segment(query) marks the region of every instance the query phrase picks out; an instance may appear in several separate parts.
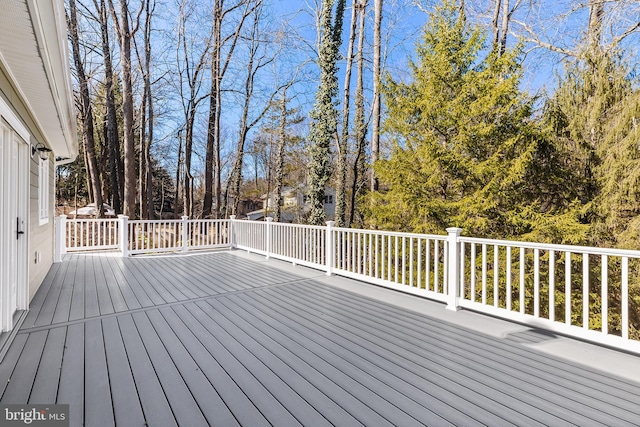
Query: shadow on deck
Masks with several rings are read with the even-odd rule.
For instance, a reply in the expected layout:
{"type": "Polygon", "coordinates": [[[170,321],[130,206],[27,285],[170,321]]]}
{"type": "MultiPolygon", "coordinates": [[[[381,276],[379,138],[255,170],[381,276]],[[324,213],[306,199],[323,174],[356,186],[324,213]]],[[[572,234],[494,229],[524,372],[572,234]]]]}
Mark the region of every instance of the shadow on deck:
{"type": "Polygon", "coordinates": [[[221,252],[186,256],[161,256],[124,259],[105,255],[68,255],[63,263],[54,265],[33,301],[27,317],[0,367],[0,403],[70,404],[71,425],[105,426],[234,425],[318,426],[507,425],[637,425],[640,418],[640,382],[624,376],[624,369],[640,369],[640,359],[473,313],[446,313],[442,306],[418,298],[276,262],[262,262],[238,252],[221,252]],[[571,347],[578,352],[620,356],[626,365],[609,360],[622,376],[570,361],[544,349],[545,344],[558,341],[556,351],[571,347]]]}

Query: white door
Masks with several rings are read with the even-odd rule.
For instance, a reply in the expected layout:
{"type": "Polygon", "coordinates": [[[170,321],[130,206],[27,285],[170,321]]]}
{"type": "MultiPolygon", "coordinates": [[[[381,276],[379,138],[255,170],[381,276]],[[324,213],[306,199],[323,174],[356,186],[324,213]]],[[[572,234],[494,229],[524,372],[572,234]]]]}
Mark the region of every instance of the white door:
{"type": "Polygon", "coordinates": [[[2,247],[0,251],[0,332],[12,330],[14,315],[19,309],[26,309],[25,301],[28,291],[26,253],[27,243],[26,228],[27,224],[26,217],[27,211],[26,200],[28,188],[25,184],[28,176],[26,156],[26,144],[6,123],[0,123],[0,164],[2,168],[0,180],[0,233],[2,237],[2,247]]]}

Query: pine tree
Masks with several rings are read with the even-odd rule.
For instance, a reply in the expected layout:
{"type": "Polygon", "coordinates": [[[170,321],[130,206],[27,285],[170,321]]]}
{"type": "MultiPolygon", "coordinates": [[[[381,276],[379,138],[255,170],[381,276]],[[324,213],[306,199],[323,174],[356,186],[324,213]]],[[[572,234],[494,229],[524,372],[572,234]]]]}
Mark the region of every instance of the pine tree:
{"type": "Polygon", "coordinates": [[[337,62],[342,35],[342,27],[345,4],[345,0],[323,0],[320,20],[321,34],[319,58],[320,76],[320,84],[316,93],[316,100],[310,115],[311,121],[309,137],[311,144],[311,162],[309,166],[309,198],[311,209],[308,220],[309,224],[322,225],[326,217],[324,209],[325,186],[331,175],[331,143],[337,131],[337,112],[335,104],[335,99],[338,93],[337,62]],[[332,17],[333,7],[337,2],[334,23],[332,17]]]}
{"type": "Polygon", "coordinates": [[[410,83],[397,82],[387,78],[383,92],[388,111],[385,129],[395,144],[390,158],[375,163],[375,172],[381,181],[381,194],[375,194],[370,214],[373,225],[388,229],[403,229],[422,232],[440,232],[450,226],[460,226],[470,235],[492,237],[524,236],[551,239],[557,237],[556,228],[581,228],[572,206],[573,198],[563,196],[564,187],[560,184],[565,171],[558,152],[532,118],[533,99],[520,92],[519,85],[522,73],[517,60],[518,51],[506,51],[499,56],[495,50],[484,57],[484,35],[479,28],[469,26],[460,8],[452,0],[446,0],[431,16],[417,50],[418,60],[411,65],[413,79],[410,83]]]}

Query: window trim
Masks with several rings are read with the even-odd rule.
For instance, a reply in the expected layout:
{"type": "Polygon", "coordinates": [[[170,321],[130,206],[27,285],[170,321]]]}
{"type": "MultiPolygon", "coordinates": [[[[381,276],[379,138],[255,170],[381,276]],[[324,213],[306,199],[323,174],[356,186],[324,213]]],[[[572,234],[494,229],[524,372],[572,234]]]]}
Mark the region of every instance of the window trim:
{"type": "Polygon", "coordinates": [[[49,158],[42,158],[38,157],[38,213],[39,225],[41,226],[49,223],[49,206],[50,202],[49,185],[50,187],[49,178],[49,158]]]}

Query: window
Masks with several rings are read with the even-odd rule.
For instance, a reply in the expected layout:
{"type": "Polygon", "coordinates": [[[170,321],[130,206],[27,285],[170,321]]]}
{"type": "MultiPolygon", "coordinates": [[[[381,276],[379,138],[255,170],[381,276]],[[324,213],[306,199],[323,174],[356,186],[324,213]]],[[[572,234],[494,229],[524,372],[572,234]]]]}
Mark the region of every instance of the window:
{"type": "Polygon", "coordinates": [[[39,224],[41,225],[49,223],[49,159],[47,158],[43,159],[39,158],[38,178],[39,176],[38,188],[39,214],[39,224]]]}
{"type": "Polygon", "coordinates": [[[326,195],[325,198],[324,203],[327,204],[333,204],[333,195],[326,195]]]}

